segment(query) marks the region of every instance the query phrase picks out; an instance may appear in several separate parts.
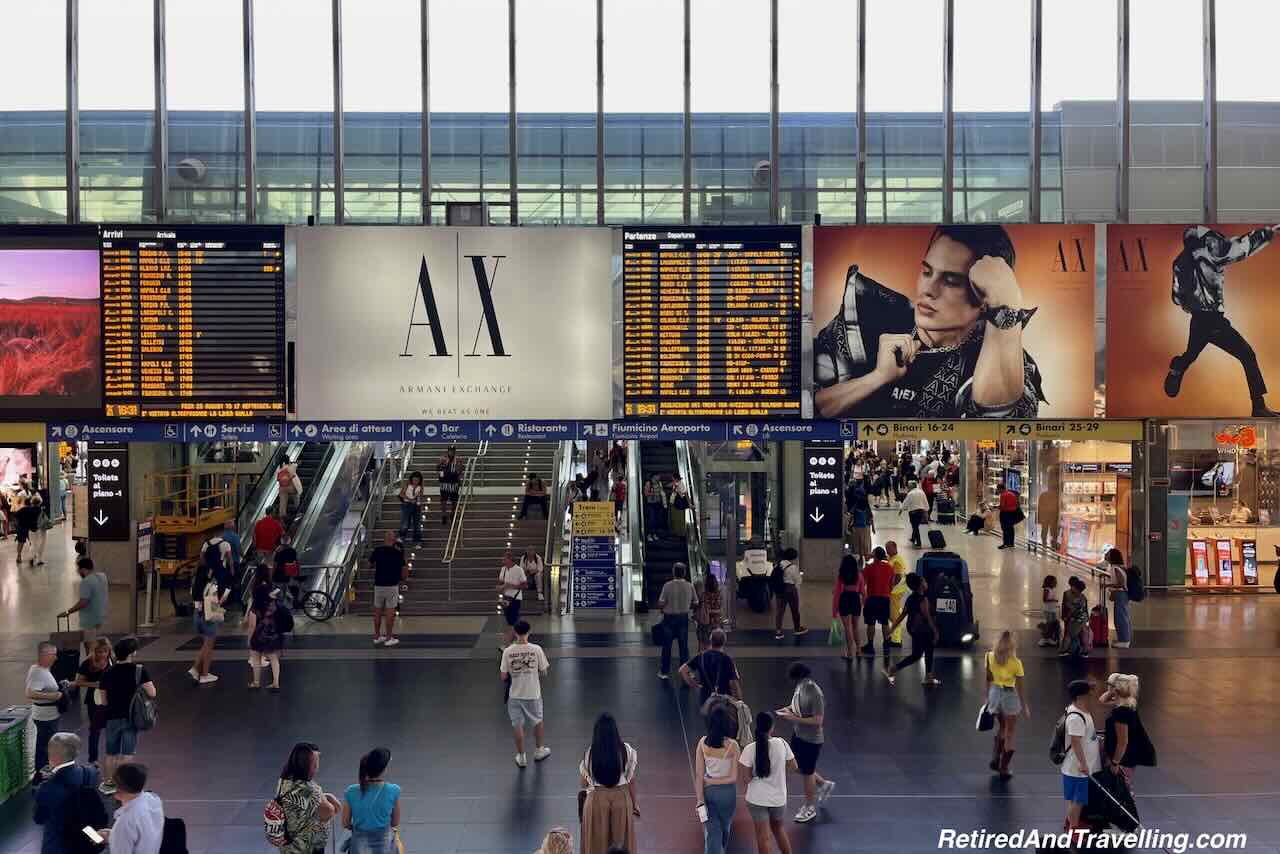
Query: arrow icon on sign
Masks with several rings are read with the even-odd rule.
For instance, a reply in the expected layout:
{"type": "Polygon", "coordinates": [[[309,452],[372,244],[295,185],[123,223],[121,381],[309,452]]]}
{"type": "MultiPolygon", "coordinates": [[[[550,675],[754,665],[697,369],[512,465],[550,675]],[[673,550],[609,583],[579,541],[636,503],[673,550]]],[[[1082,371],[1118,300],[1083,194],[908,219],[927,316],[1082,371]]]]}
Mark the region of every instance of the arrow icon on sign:
{"type": "Polygon", "coordinates": [[[592,426],[589,424],[584,424],[582,427],[582,431],[584,436],[590,436],[592,432],[592,426]]]}
{"type": "Polygon", "coordinates": [[[292,435],[296,436],[300,435],[302,431],[301,427],[295,425],[291,430],[292,435]]]}
{"type": "Polygon", "coordinates": [[[734,424],[733,427],[733,435],[741,435],[743,429],[741,425],[734,424]]]}
{"type": "Polygon", "coordinates": [[[190,429],[191,434],[194,436],[200,436],[202,431],[200,427],[194,424],[190,429]]]}
{"type": "Polygon", "coordinates": [[[816,508],[809,516],[814,522],[816,524],[820,523],[825,517],[825,515],[821,513],[820,509],[816,508]]]}
{"type": "Polygon", "coordinates": [[[51,434],[53,438],[60,438],[62,435],[62,428],[59,426],[55,426],[51,428],[51,434]]]}
{"type": "Polygon", "coordinates": [[[491,436],[496,432],[496,428],[491,424],[485,428],[485,432],[490,436],[491,436]]]}
{"type": "Polygon", "coordinates": [[[100,509],[96,517],[94,517],[94,521],[100,526],[105,525],[109,518],[103,514],[102,510],[100,509]]]}
{"type": "Polygon", "coordinates": [[[870,436],[874,432],[874,428],[869,424],[863,427],[863,435],[870,436]]]}
{"type": "Polygon", "coordinates": [[[415,424],[408,427],[408,432],[416,437],[419,431],[419,427],[415,424]]]}

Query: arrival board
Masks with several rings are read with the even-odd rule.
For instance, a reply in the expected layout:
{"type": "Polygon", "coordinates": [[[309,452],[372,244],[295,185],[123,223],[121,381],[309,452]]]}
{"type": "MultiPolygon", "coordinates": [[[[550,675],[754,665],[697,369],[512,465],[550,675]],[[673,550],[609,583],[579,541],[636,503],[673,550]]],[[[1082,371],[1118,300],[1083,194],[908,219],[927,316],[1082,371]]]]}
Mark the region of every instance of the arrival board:
{"type": "Polygon", "coordinates": [[[800,341],[801,295],[801,231],[798,227],[741,229],[719,228],[624,230],[623,273],[624,390],[622,416],[755,417],[798,417],[801,405],[800,341]]]}
{"type": "Polygon", "coordinates": [[[104,392],[107,417],[145,419],[201,418],[218,419],[279,417],[285,415],[284,229],[275,227],[157,226],[105,226],[101,231],[104,392]]]}

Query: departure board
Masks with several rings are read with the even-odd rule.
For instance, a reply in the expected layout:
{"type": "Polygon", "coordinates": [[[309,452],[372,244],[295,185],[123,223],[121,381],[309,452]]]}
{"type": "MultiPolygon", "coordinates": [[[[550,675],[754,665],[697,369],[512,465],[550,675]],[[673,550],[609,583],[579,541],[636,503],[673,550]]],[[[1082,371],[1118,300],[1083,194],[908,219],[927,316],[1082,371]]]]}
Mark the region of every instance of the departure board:
{"type": "Polygon", "coordinates": [[[104,406],[108,417],[142,419],[199,418],[222,419],[277,417],[285,415],[285,378],[284,229],[279,227],[237,226],[104,226],[100,233],[103,327],[104,406]]]}
{"type": "Polygon", "coordinates": [[[623,416],[756,417],[797,417],[801,411],[800,334],[801,302],[801,230],[797,227],[709,228],[624,231],[623,268],[623,416]]]}

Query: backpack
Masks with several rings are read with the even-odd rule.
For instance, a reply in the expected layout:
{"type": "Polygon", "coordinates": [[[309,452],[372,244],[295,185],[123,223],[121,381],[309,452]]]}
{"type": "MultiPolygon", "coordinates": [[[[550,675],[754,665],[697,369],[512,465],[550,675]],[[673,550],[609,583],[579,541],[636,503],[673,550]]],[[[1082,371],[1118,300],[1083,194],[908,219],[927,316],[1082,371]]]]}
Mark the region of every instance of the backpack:
{"type": "Polygon", "coordinates": [[[769,576],[769,587],[772,593],[776,595],[781,595],[785,590],[785,571],[781,563],[777,563],[769,576]]]}
{"type": "Polygon", "coordinates": [[[1057,721],[1049,751],[1049,757],[1052,764],[1060,767],[1065,760],[1069,749],[1066,730],[1066,720],[1069,714],[1083,715],[1079,712],[1064,713],[1057,721]]]}
{"type": "Polygon", "coordinates": [[[277,848],[284,848],[290,845],[293,839],[287,824],[287,812],[285,806],[278,793],[266,803],[263,814],[264,826],[264,833],[269,844],[277,848]]]}
{"type": "Polygon", "coordinates": [[[221,546],[225,541],[220,537],[214,537],[206,541],[201,554],[204,566],[208,568],[211,574],[217,573],[221,572],[224,567],[222,557],[221,546]]]}
{"type": "Polygon", "coordinates": [[[273,617],[277,633],[284,634],[291,633],[294,629],[294,618],[290,609],[285,606],[280,602],[276,602],[274,606],[274,613],[273,617]]]}
{"type": "Polygon", "coordinates": [[[1142,579],[1139,568],[1135,566],[1131,566],[1125,569],[1126,579],[1126,590],[1128,598],[1130,602],[1140,602],[1144,600],[1146,595],[1145,583],[1142,579]]]}
{"type": "Polygon", "coordinates": [[[163,824],[162,839],[159,854],[188,854],[186,826],[183,819],[166,817],[163,824]]]}
{"type": "Polygon", "coordinates": [[[157,708],[156,699],[148,695],[142,688],[142,665],[135,665],[135,690],[129,706],[129,721],[132,728],[140,732],[151,730],[155,727],[157,720],[157,708]]]}
{"type": "Polygon", "coordinates": [[[67,802],[67,807],[64,814],[63,835],[63,850],[69,854],[97,854],[105,849],[105,845],[92,842],[83,832],[83,828],[87,826],[96,829],[108,827],[110,822],[102,798],[93,782],[93,776],[88,769],[81,767],[81,784],[76,787],[67,802]]]}

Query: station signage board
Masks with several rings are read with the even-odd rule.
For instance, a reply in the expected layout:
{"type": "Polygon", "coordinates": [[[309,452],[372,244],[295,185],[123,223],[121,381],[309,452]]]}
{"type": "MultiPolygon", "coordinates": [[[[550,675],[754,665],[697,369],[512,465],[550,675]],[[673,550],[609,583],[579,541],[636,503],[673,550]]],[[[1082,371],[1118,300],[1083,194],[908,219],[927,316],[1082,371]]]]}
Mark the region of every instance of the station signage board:
{"type": "Polygon", "coordinates": [[[617,610],[617,579],[615,537],[615,509],[612,502],[579,501],[574,503],[571,533],[572,581],[572,604],[575,611],[583,609],[617,610]]]}
{"type": "Polygon", "coordinates": [[[1141,441],[1144,437],[1143,421],[1138,420],[1076,419],[1062,420],[1025,420],[1000,422],[999,439],[1056,440],[1085,441],[1092,440],[1119,441],[1141,441]]]}
{"type": "Polygon", "coordinates": [[[129,450],[125,443],[98,443],[90,446],[87,461],[87,490],[88,494],[87,519],[88,537],[92,541],[127,542],[131,535],[129,476],[129,450]]]}
{"type": "Polygon", "coordinates": [[[941,420],[904,420],[857,421],[857,437],[862,440],[896,441],[925,439],[935,441],[949,440],[953,441],[995,439],[997,435],[997,425],[990,421],[961,419],[941,420]]]}
{"type": "Polygon", "coordinates": [[[810,539],[840,539],[843,535],[843,448],[840,442],[806,442],[803,447],[804,468],[803,527],[803,537],[810,539]]]}

